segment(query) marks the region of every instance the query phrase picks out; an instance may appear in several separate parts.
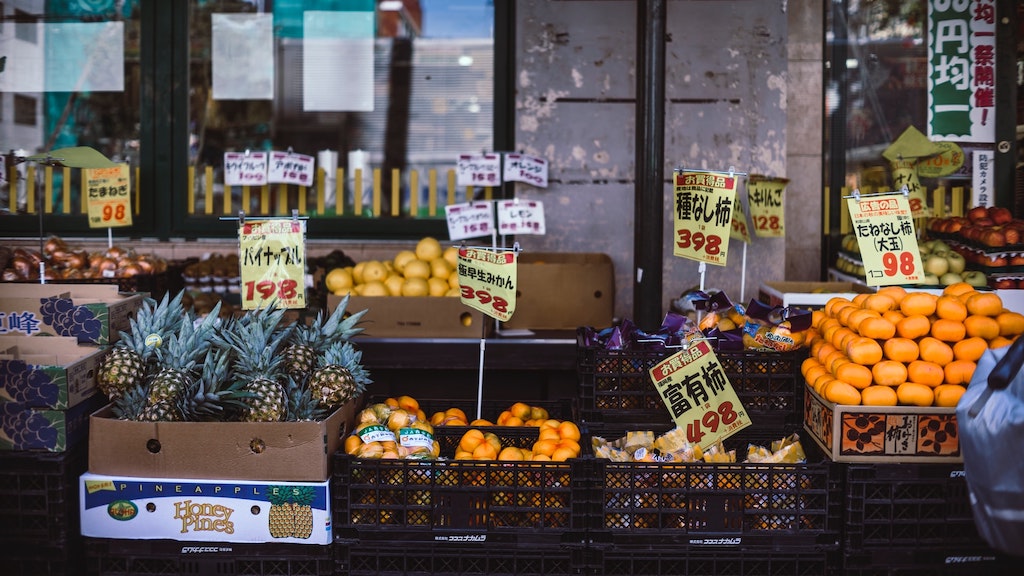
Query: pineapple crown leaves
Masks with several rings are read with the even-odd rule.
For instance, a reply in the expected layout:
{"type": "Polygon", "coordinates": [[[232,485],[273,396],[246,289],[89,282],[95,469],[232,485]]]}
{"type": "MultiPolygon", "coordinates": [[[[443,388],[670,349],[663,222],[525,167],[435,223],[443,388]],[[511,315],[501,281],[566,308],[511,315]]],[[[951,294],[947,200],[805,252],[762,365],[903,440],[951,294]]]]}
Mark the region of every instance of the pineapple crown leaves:
{"type": "Polygon", "coordinates": [[[330,318],[325,326],[325,331],[330,334],[334,334],[337,340],[344,341],[362,332],[364,329],[357,326],[368,311],[367,309],[357,312],[349,314],[347,318],[345,316],[350,297],[350,295],[345,295],[336,307],[330,318]],[[332,327],[332,322],[335,323],[332,327]]]}
{"type": "Polygon", "coordinates": [[[148,395],[148,384],[139,384],[129,388],[119,397],[114,402],[112,409],[113,414],[119,419],[132,421],[139,420],[142,413],[147,403],[148,395]]]}
{"type": "Polygon", "coordinates": [[[290,421],[321,421],[326,417],[327,412],[313,395],[309,387],[289,376],[287,380],[287,412],[285,420],[290,421]]]}
{"type": "Polygon", "coordinates": [[[346,341],[337,343],[328,348],[318,360],[318,366],[322,367],[334,365],[343,367],[348,370],[361,391],[368,385],[372,383],[369,373],[361,363],[362,351],[358,350],[351,342],[346,341]]]}
{"type": "Polygon", "coordinates": [[[192,313],[186,313],[177,332],[170,335],[169,342],[157,349],[157,356],[162,366],[183,371],[192,370],[200,358],[204,357],[213,345],[215,332],[220,321],[219,314],[222,302],[218,302],[205,317],[197,321],[192,313]]]}
{"type": "Polygon", "coordinates": [[[229,375],[232,358],[228,351],[220,348],[212,348],[203,363],[201,377],[193,382],[182,398],[181,411],[185,420],[214,421],[226,421],[236,419],[234,416],[247,408],[243,398],[252,397],[251,393],[244,390],[239,382],[231,382],[229,375]]]}
{"type": "Polygon", "coordinates": [[[239,376],[250,378],[263,377],[276,380],[278,370],[283,360],[280,349],[291,333],[293,327],[280,328],[280,321],[285,310],[263,309],[248,313],[239,320],[224,325],[215,338],[216,344],[233,352],[235,373],[239,376]]]}
{"type": "Polygon", "coordinates": [[[134,316],[129,321],[130,331],[120,331],[121,339],[114,345],[128,348],[136,352],[145,360],[155,355],[163,340],[167,335],[178,331],[182,322],[186,315],[181,304],[184,293],[184,289],[171,299],[169,292],[165,294],[160,302],[148,297],[144,299],[143,304],[134,316]],[[156,339],[150,339],[154,334],[156,339]]]}

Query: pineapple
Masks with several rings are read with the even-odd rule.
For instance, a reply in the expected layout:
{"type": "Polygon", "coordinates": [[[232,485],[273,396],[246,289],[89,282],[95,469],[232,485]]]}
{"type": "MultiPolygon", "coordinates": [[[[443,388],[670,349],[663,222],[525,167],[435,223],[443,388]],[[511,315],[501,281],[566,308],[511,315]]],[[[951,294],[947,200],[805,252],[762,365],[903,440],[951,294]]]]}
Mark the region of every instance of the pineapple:
{"type": "Polygon", "coordinates": [[[309,389],[323,407],[330,410],[362,394],[368,384],[372,382],[367,371],[360,363],[362,353],[355,348],[350,341],[333,343],[318,361],[318,366],[309,377],[309,389]]]}
{"type": "Polygon", "coordinates": [[[185,393],[193,388],[197,375],[197,362],[206,356],[213,344],[213,336],[218,322],[221,302],[218,302],[209,314],[196,324],[191,313],[185,316],[177,333],[171,335],[165,346],[158,349],[159,369],[149,382],[147,404],[141,415],[141,420],[152,421],[180,420],[184,417],[181,411],[181,404],[185,398],[185,393]]]}
{"type": "Polygon", "coordinates": [[[320,405],[318,399],[314,397],[309,388],[297,382],[291,376],[287,376],[287,399],[288,404],[286,421],[318,421],[323,420],[327,413],[325,409],[320,405]]]}
{"type": "Polygon", "coordinates": [[[123,392],[113,403],[112,411],[116,417],[122,420],[141,420],[143,412],[146,408],[148,397],[148,384],[144,382],[134,385],[123,392]]]}
{"type": "Polygon", "coordinates": [[[180,403],[181,416],[184,421],[226,421],[237,420],[246,407],[244,399],[250,395],[241,389],[241,383],[231,379],[230,374],[231,356],[227,350],[213,347],[202,364],[202,374],[185,393],[180,403]]]}
{"type": "Polygon", "coordinates": [[[147,298],[135,317],[130,320],[130,332],[121,331],[121,338],[111,349],[105,357],[97,373],[97,386],[110,400],[115,401],[129,389],[139,384],[147,374],[152,359],[161,345],[172,333],[177,332],[185,314],[181,304],[184,293],[183,289],[171,299],[167,293],[160,302],[147,298]]]}
{"type": "Polygon", "coordinates": [[[363,330],[355,327],[367,311],[361,311],[344,318],[349,297],[345,296],[331,315],[325,321],[321,310],[310,325],[297,324],[283,353],[285,372],[299,382],[304,381],[317,364],[317,359],[332,344],[339,341],[345,341],[363,330]]]}
{"type": "Polygon", "coordinates": [[[230,348],[234,356],[233,366],[236,377],[247,394],[243,401],[247,405],[241,420],[258,422],[283,420],[287,413],[287,401],[281,382],[284,377],[282,367],[283,357],[281,353],[282,345],[291,333],[291,328],[278,329],[280,322],[285,310],[272,307],[257,310],[234,322],[220,332],[218,339],[220,346],[230,348]]]}

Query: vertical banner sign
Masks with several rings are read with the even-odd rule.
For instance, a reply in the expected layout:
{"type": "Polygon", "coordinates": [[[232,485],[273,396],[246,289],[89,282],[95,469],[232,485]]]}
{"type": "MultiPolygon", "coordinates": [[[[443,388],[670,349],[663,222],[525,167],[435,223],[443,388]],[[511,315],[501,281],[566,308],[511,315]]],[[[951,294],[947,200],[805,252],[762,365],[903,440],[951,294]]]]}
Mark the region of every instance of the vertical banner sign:
{"type": "Polygon", "coordinates": [[[229,186],[241,186],[245,185],[256,186],[261,186],[268,183],[268,154],[264,152],[225,152],[224,157],[224,185],[229,186]]]}
{"type": "Polygon", "coordinates": [[[462,303],[502,322],[508,321],[512,316],[516,308],[517,253],[513,251],[497,251],[463,247],[459,249],[457,269],[462,303]]]}
{"type": "Polygon", "coordinates": [[[747,191],[749,208],[755,234],[759,237],[776,238],[785,237],[784,204],[784,192],[789,180],[785,178],[777,178],[758,175],[750,175],[747,184],[747,191]]]}
{"type": "Polygon", "coordinates": [[[241,223],[239,230],[242,308],[247,310],[265,307],[273,302],[280,308],[299,309],[306,307],[305,283],[305,220],[283,218],[271,220],[246,220],[241,223]]]}
{"type": "Polygon", "coordinates": [[[548,182],[548,169],[547,160],[522,154],[509,153],[504,156],[504,180],[510,182],[515,181],[527,183],[540,188],[547,188],[548,182]]]}
{"type": "Polygon", "coordinates": [[[544,235],[546,232],[543,205],[540,201],[515,200],[501,200],[497,202],[497,210],[498,232],[503,235],[526,234],[544,235]]]}
{"type": "Polygon", "coordinates": [[[493,211],[491,202],[484,201],[471,202],[446,206],[445,210],[449,234],[449,239],[453,241],[490,235],[495,231],[493,211]]]}
{"type": "Polygon", "coordinates": [[[721,266],[727,265],[728,239],[732,222],[732,209],[736,192],[737,175],[728,173],[676,171],[674,179],[674,240],[673,255],[721,266]]]}
{"type": "Polygon", "coordinates": [[[459,155],[456,167],[456,182],[458,186],[498,186],[502,185],[501,158],[500,154],[483,154],[481,155],[459,155]]]}
{"type": "Polygon", "coordinates": [[[995,55],[995,0],[928,0],[928,136],[934,140],[992,143],[995,137],[995,88],[996,84],[995,55]]]}
{"type": "Polygon", "coordinates": [[[993,178],[994,160],[992,150],[975,150],[972,154],[972,190],[971,207],[982,206],[988,207],[995,205],[993,186],[993,178]]]}
{"type": "Polygon", "coordinates": [[[268,182],[300,185],[305,186],[311,186],[313,182],[314,166],[314,158],[308,155],[279,151],[271,151],[268,172],[268,182]]]}
{"type": "Polygon", "coordinates": [[[925,191],[920,182],[918,172],[918,158],[899,159],[892,162],[892,176],[895,190],[902,191],[905,186],[910,194],[908,200],[913,218],[923,218],[929,216],[925,191]]]}
{"type": "Polygon", "coordinates": [[[132,213],[128,164],[119,164],[113,167],[84,169],[84,176],[86,183],[88,221],[90,228],[104,228],[132,226],[132,213]]]}
{"type": "Polygon", "coordinates": [[[866,283],[870,286],[918,284],[924,280],[924,272],[908,199],[902,193],[869,197],[848,198],[848,206],[866,275],[866,283]]]}
{"type": "Polygon", "coordinates": [[[691,343],[689,347],[673,355],[651,368],[649,374],[677,426],[686,433],[687,441],[705,448],[751,425],[751,421],[726,375],[722,366],[707,341],[699,340],[691,343]]]}
{"type": "Polygon", "coordinates": [[[748,218],[739,195],[737,194],[734,199],[732,221],[731,226],[730,237],[742,241],[746,244],[751,244],[752,241],[748,224],[748,218]]]}

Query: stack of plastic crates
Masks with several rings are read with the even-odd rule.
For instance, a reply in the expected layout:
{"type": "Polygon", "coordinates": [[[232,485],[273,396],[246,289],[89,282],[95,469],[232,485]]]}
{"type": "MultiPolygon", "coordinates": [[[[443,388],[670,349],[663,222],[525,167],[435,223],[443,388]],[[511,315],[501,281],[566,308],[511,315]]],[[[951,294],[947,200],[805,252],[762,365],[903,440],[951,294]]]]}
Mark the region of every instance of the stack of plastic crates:
{"type": "Polygon", "coordinates": [[[0,451],[0,553],[3,557],[3,574],[72,575],[84,573],[81,560],[83,547],[82,539],[79,535],[78,477],[87,467],[87,446],[83,443],[70,452],[57,452],[0,451]]]}
{"type": "Polygon", "coordinates": [[[161,576],[219,576],[223,575],[246,576],[286,575],[291,576],[326,576],[334,574],[333,548],[329,546],[311,546],[298,544],[185,542],[173,540],[137,540],[88,538],[86,542],[88,569],[89,575],[120,576],[148,575],[161,576]]]}
{"type": "MultiPolygon", "coordinates": [[[[334,454],[331,490],[338,575],[437,574],[541,575],[580,574],[586,558],[586,525],[596,507],[590,500],[593,459],[583,457],[562,461],[489,461],[453,460],[454,453],[466,427],[435,427],[442,460],[361,459],[341,452],[334,454]]],[[[492,426],[485,429],[497,435],[503,446],[531,447],[537,438],[537,427],[492,426]]]]}
{"type": "Polygon", "coordinates": [[[961,463],[848,463],[846,467],[846,487],[843,542],[845,574],[852,576],[959,575],[991,574],[997,576],[1020,573],[1017,565],[1011,573],[1009,560],[991,549],[978,533],[973,519],[966,478],[961,463]]]}

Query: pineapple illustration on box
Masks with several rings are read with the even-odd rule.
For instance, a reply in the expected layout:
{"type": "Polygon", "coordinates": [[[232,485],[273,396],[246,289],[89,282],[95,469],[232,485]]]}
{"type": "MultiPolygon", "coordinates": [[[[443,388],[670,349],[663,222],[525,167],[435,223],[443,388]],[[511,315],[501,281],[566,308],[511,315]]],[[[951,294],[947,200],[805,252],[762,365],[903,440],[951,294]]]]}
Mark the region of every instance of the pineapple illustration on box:
{"type": "Polygon", "coordinates": [[[272,486],[269,490],[269,496],[270,508],[268,514],[268,527],[271,536],[275,538],[292,538],[309,539],[312,535],[314,519],[311,505],[315,497],[314,490],[308,486],[272,486]]]}

